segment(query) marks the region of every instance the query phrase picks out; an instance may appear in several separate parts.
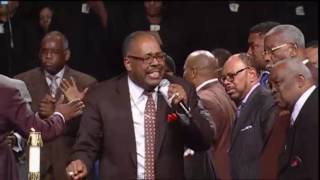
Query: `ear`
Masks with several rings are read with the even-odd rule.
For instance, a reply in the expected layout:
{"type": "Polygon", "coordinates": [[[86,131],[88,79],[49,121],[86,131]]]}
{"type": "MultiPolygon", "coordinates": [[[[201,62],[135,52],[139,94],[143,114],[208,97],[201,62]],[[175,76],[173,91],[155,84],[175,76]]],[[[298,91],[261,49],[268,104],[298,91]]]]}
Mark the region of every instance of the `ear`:
{"type": "Polygon", "coordinates": [[[305,86],[306,79],[305,78],[302,74],[300,74],[296,76],[298,87],[301,88],[305,86]]]}
{"type": "Polygon", "coordinates": [[[258,74],[256,70],[252,68],[250,68],[248,69],[248,73],[250,81],[251,82],[253,82],[257,80],[258,78],[259,80],[259,78],[258,74]]]}
{"type": "Polygon", "coordinates": [[[71,51],[68,49],[64,51],[64,57],[65,61],[68,61],[70,59],[71,55],[71,51]]]}
{"type": "Polygon", "coordinates": [[[126,57],[124,57],[123,62],[125,67],[128,72],[132,70],[131,64],[130,60],[126,57]]]}

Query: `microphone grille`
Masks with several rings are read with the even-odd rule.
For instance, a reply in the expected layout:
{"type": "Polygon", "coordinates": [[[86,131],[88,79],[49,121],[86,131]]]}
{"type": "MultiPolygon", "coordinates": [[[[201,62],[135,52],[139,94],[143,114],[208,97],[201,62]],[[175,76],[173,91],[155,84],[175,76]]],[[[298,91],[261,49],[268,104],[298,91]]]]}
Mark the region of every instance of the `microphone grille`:
{"type": "Polygon", "coordinates": [[[159,84],[160,87],[166,87],[170,85],[170,81],[167,79],[162,79],[159,84]]]}

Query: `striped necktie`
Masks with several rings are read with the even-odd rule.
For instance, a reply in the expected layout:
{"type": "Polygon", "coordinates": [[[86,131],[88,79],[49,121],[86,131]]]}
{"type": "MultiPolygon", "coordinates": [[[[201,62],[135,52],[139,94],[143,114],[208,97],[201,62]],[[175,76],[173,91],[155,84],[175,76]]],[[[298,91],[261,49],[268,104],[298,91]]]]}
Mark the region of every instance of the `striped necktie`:
{"type": "Polygon", "coordinates": [[[49,87],[51,96],[54,97],[56,96],[57,91],[58,87],[59,87],[57,82],[58,76],[52,75],[47,76],[50,78],[51,82],[49,87]]]}

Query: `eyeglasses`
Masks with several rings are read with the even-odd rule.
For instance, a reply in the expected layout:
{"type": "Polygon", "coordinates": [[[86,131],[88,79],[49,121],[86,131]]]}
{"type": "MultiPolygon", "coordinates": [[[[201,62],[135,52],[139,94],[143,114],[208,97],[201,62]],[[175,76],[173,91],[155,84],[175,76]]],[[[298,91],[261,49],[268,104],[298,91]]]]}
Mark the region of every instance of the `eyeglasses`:
{"type": "Polygon", "coordinates": [[[221,75],[219,79],[222,84],[225,80],[227,80],[230,82],[233,82],[235,77],[236,76],[243,71],[250,68],[251,67],[246,67],[244,68],[239,70],[234,73],[229,73],[226,75],[221,75]]]}
{"type": "Polygon", "coordinates": [[[283,47],[290,45],[292,43],[284,43],[282,44],[269,49],[265,49],[263,53],[263,55],[271,54],[275,51],[283,47]]]}
{"type": "Polygon", "coordinates": [[[153,55],[154,54],[148,54],[143,57],[133,56],[134,55],[129,55],[126,57],[141,61],[145,64],[151,64],[155,58],[158,62],[164,62],[166,58],[166,53],[162,52],[159,53],[157,53],[153,55]]]}

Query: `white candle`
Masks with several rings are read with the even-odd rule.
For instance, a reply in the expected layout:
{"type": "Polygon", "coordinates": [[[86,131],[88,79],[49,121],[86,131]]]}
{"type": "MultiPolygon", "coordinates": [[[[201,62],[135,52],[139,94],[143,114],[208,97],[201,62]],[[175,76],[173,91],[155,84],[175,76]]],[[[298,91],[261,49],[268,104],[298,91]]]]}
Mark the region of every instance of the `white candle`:
{"type": "Polygon", "coordinates": [[[40,172],[40,147],[38,146],[30,146],[29,151],[29,172],[40,172]]]}

